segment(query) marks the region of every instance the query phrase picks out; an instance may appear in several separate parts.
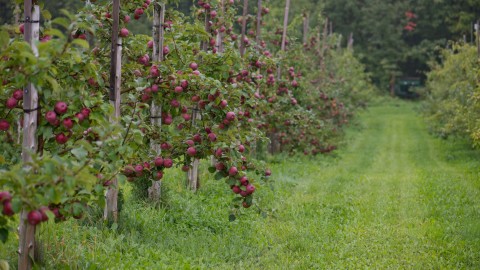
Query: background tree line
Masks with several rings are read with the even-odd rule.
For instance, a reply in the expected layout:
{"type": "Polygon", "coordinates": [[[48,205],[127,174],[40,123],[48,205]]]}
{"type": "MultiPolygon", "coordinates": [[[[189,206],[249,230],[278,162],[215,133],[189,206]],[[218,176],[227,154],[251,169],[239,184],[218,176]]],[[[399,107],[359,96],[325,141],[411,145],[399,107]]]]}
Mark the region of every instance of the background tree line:
{"type": "MultiPolygon", "coordinates": [[[[311,28],[311,36],[322,32],[326,17],[330,20],[334,32],[342,35],[341,45],[346,46],[349,35],[353,34],[355,53],[365,65],[372,78],[373,82],[382,89],[387,90],[392,76],[399,77],[418,77],[425,78],[425,73],[428,69],[428,62],[433,59],[439,59],[438,49],[447,47],[449,40],[464,40],[468,42],[474,42],[473,23],[480,18],[480,2],[476,0],[455,1],[451,0],[364,0],[360,1],[344,0],[295,0],[290,7],[292,16],[289,28],[289,38],[298,39],[302,38],[303,21],[302,14],[308,14],[311,28]]],[[[285,4],[285,0],[264,0],[264,5],[270,9],[271,16],[267,17],[268,25],[277,25],[279,29],[282,23],[285,4]]],[[[52,11],[52,17],[57,16],[62,8],[73,11],[84,5],[85,1],[72,0],[68,1],[43,1],[48,10],[52,11]]],[[[0,24],[14,23],[15,0],[0,0],[0,24]]],[[[168,2],[176,4],[181,12],[188,13],[195,0],[174,0],[168,2]]],[[[151,27],[144,17],[132,27],[137,31],[149,33],[151,27]]],[[[249,7],[252,18],[256,11],[257,0],[249,0],[249,7]]],[[[276,29],[270,29],[265,33],[274,33],[276,29]]],[[[244,1],[236,0],[239,5],[244,1]]]]}

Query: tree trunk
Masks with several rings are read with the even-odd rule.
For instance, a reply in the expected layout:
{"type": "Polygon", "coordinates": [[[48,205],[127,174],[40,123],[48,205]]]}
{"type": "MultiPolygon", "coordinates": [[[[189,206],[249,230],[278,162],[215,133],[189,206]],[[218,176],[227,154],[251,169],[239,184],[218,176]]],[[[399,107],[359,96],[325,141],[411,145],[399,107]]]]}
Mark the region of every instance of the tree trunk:
{"type": "Polygon", "coordinates": [[[244,42],[246,35],[246,29],[248,10],[248,0],[244,0],[243,5],[243,15],[242,19],[243,19],[242,23],[242,27],[241,31],[242,36],[240,42],[240,54],[243,58],[243,56],[245,52],[245,42],[244,42]]]}
{"type": "MultiPolygon", "coordinates": [[[[114,114],[110,117],[110,121],[116,123],[119,121],[120,115],[120,109],[121,97],[120,93],[121,77],[121,67],[122,45],[122,41],[119,35],[119,24],[120,0],[113,0],[113,11],[112,15],[113,21],[112,32],[111,55],[110,84],[110,89],[109,93],[110,102],[114,108],[114,114]]],[[[105,220],[116,222],[118,221],[118,193],[119,189],[116,177],[112,182],[107,191],[106,197],[106,203],[104,215],[105,220]]]]}
{"type": "MultiPolygon", "coordinates": [[[[38,144],[36,133],[38,124],[38,92],[32,83],[29,83],[24,90],[24,99],[23,104],[24,114],[22,152],[22,160],[25,165],[33,160],[31,154],[37,152],[38,144]]],[[[18,269],[32,269],[33,261],[35,250],[35,226],[28,223],[27,220],[28,211],[22,210],[20,217],[19,232],[18,269]]],[[[24,37],[26,42],[29,43],[36,57],[38,57],[38,50],[34,44],[39,38],[39,31],[40,9],[38,5],[33,6],[32,0],[25,0],[24,5],[24,37]]]]}
{"type": "MultiPolygon", "coordinates": [[[[154,62],[163,61],[164,34],[164,28],[163,28],[165,13],[165,4],[154,3],[154,12],[153,35],[154,39],[153,54],[152,58],[154,62]]],[[[154,101],[152,101],[151,110],[151,124],[155,126],[160,130],[161,128],[161,106],[157,105],[154,101]]],[[[162,182],[153,180],[152,185],[148,190],[148,195],[151,200],[155,201],[159,201],[161,196],[161,186],[162,182]]],[[[161,154],[160,144],[156,143],[151,143],[151,147],[157,156],[161,154]]]]}

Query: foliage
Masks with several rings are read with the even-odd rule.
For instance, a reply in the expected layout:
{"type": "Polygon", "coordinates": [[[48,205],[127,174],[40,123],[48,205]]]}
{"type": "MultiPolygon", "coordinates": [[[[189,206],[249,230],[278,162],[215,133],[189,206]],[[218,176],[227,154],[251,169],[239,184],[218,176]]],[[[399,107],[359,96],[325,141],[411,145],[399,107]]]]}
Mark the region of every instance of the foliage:
{"type": "Polygon", "coordinates": [[[480,131],[478,110],[479,102],[479,66],[476,47],[465,44],[453,44],[451,49],[442,50],[443,59],[442,64],[433,64],[432,70],[428,75],[427,88],[428,94],[425,106],[425,114],[432,130],[443,137],[447,137],[451,135],[456,135],[471,138],[473,143],[478,146],[480,142],[480,131]]]}

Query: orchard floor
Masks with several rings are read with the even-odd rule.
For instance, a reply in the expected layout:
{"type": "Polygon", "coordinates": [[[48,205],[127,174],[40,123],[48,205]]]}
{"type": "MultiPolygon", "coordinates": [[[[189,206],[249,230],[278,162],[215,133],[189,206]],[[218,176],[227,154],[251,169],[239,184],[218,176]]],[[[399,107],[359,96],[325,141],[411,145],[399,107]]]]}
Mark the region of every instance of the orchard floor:
{"type": "MultiPolygon", "coordinates": [[[[348,130],[345,142],[335,154],[325,157],[301,157],[277,161],[272,167],[275,192],[266,187],[259,190],[256,197],[263,213],[254,207],[245,211],[233,222],[228,221],[229,207],[232,196],[223,183],[207,180],[199,193],[194,195],[183,190],[179,175],[166,180],[168,207],[159,210],[132,203],[127,190],[121,223],[114,229],[72,221],[42,228],[43,257],[46,269],[82,268],[95,269],[347,269],[480,269],[480,151],[471,149],[467,143],[456,140],[443,140],[432,137],[415,108],[420,105],[398,101],[387,101],[382,105],[375,105],[361,114],[358,120],[348,130]]],[[[15,266],[15,242],[11,241],[5,250],[0,250],[0,259],[5,258],[15,266]]]]}

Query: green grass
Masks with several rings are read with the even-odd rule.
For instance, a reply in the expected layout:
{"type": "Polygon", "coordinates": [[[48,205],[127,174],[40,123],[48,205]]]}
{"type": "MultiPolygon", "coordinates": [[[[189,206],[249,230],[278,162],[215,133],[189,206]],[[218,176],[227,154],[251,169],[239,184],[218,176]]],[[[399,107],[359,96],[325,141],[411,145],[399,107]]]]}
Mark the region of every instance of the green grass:
{"type": "MultiPolygon", "coordinates": [[[[480,269],[480,153],[461,140],[443,141],[429,135],[421,117],[416,113],[415,104],[396,101],[388,101],[361,114],[356,124],[348,129],[345,143],[333,156],[288,158],[272,164],[275,192],[266,187],[258,191],[256,198],[266,217],[254,208],[244,211],[235,222],[229,222],[228,217],[232,195],[224,183],[208,180],[196,195],[182,189],[182,174],[170,175],[166,182],[168,206],[160,210],[133,202],[127,194],[120,224],[116,231],[99,225],[86,227],[75,221],[43,227],[40,234],[44,247],[45,268],[102,269],[296,269],[355,269],[360,268],[389,269],[480,269]]],[[[13,240],[6,246],[0,246],[0,256],[15,265],[15,245],[13,240]]]]}

